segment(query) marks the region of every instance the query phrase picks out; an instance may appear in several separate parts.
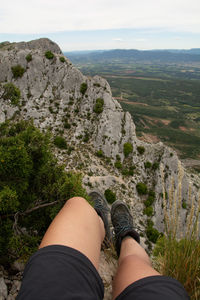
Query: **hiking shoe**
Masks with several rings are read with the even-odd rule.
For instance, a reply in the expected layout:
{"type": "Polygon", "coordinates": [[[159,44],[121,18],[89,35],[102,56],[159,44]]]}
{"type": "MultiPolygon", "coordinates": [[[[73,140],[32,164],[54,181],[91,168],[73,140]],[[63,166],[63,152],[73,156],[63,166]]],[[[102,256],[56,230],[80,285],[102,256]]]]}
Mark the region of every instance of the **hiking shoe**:
{"type": "Polygon", "coordinates": [[[108,214],[110,213],[110,209],[107,202],[105,198],[99,191],[95,190],[89,193],[89,196],[94,208],[103,221],[105,229],[105,235],[104,244],[109,247],[111,238],[110,228],[108,220],[108,214]]]}
{"type": "Polygon", "coordinates": [[[129,236],[136,240],[139,244],[140,242],[140,238],[138,233],[134,230],[133,225],[133,217],[132,217],[128,208],[126,204],[121,201],[118,200],[113,203],[111,210],[111,218],[114,229],[116,242],[115,245],[118,257],[119,257],[122,240],[127,236],[129,236]]]}

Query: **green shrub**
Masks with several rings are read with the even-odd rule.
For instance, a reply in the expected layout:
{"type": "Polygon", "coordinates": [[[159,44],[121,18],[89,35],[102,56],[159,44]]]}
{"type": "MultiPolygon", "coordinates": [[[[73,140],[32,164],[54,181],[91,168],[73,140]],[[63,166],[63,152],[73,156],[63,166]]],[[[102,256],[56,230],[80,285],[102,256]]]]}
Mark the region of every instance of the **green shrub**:
{"type": "Polygon", "coordinates": [[[120,162],[119,160],[115,162],[115,167],[118,169],[122,169],[122,165],[121,160],[120,162]]]}
{"type": "Polygon", "coordinates": [[[63,149],[67,149],[67,144],[65,140],[62,136],[56,136],[54,139],[54,146],[55,144],[58,148],[63,149]]]}
{"type": "Polygon", "coordinates": [[[86,92],[88,87],[87,84],[87,83],[82,83],[80,87],[80,91],[83,96],[86,92]]]}
{"type": "MultiPolygon", "coordinates": [[[[1,205],[0,206],[0,210],[1,214],[6,213],[16,212],[19,206],[18,196],[17,195],[16,191],[11,189],[10,187],[6,186],[4,186],[0,192],[0,201],[1,205]]],[[[2,158],[1,162],[4,161],[2,158]]]]}
{"type": "Polygon", "coordinates": [[[33,61],[32,60],[32,55],[29,53],[26,57],[27,62],[33,61]]]}
{"type": "Polygon", "coordinates": [[[86,192],[83,188],[81,183],[82,179],[80,174],[67,173],[63,170],[66,166],[58,164],[56,159],[51,152],[52,145],[49,133],[43,134],[29,122],[21,121],[17,123],[8,122],[0,124],[0,223],[0,264],[8,267],[15,259],[26,260],[36,250],[46,230],[54,217],[66,201],[68,199],[78,195],[88,199],[86,192]],[[22,228],[26,228],[26,233],[23,232],[22,228]]]}
{"type": "Polygon", "coordinates": [[[152,166],[152,168],[153,170],[157,170],[159,167],[159,162],[154,162],[152,166]]]}
{"type": "Polygon", "coordinates": [[[64,123],[64,128],[66,129],[70,129],[71,127],[71,126],[66,120],[64,123]]]}
{"type": "Polygon", "coordinates": [[[59,59],[63,64],[66,60],[65,57],[60,57],[59,59]]]}
{"type": "Polygon", "coordinates": [[[74,149],[74,147],[73,146],[69,146],[67,152],[68,155],[72,154],[71,153],[74,149]]]}
{"type": "Polygon", "coordinates": [[[122,168],[122,175],[127,176],[129,175],[129,169],[128,168],[124,168],[123,170],[122,168]]]}
{"type": "Polygon", "coordinates": [[[116,160],[119,161],[121,161],[120,155],[118,153],[116,156],[116,160]]]}
{"type": "Polygon", "coordinates": [[[104,155],[103,151],[101,149],[97,151],[96,154],[97,157],[103,157],[104,155]]]}
{"type": "Polygon", "coordinates": [[[129,175],[132,176],[134,175],[134,170],[136,169],[135,165],[133,165],[129,167],[129,175]]]}
{"type": "Polygon", "coordinates": [[[183,209],[187,209],[187,204],[183,199],[182,203],[182,207],[183,209]]]}
{"type": "Polygon", "coordinates": [[[125,176],[133,176],[134,175],[134,171],[135,167],[133,166],[128,167],[130,168],[125,168],[122,170],[122,174],[125,176]]]}
{"type": "Polygon", "coordinates": [[[149,190],[148,195],[149,193],[149,196],[153,197],[155,200],[155,192],[153,190],[149,190]]]}
{"type": "Polygon", "coordinates": [[[144,201],[144,205],[147,207],[151,206],[153,204],[154,200],[154,198],[152,198],[151,196],[147,198],[148,199],[144,201]]]}
{"type": "Polygon", "coordinates": [[[148,217],[147,222],[147,227],[153,227],[154,226],[154,222],[150,219],[148,217]]]}
{"type": "Polygon", "coordinates": [[[150,168],[151,168],[152,165],[151,162],[148,161],[144,163],[144,165],[145,169],[150,168]]]}
{"type": "Polygon", "coordinates": [[[148,226],[146,230],[146,232],[147,238],[148,238],[150,242],[155,243],[156,243],[160,235],[159,231],[153,227],[152,226],[148,226]]]}
{"type": "Polygon", "coordinates": [[[50,51],[46,51],[45,53],[45,57],[50,60],[51,59],[55,58],[54,57],[54,54],[50,51]]]}
{"type": "Polygon", "coordinates": [[[145,150],[146,149],[142,146],[138,146],[137,149],[138,153],[142,155],[143,153],[144,155],[145,150]]]}
{"type": "Polygon", "coordinates": [[[25,70],[21,65],[17,65],[12,67],[11,68],[14,78],[21,78],[23,75],[25,71],[25,70]]]}
{"type": "Polygon", "coordinates": [[[144,214],[148,216],[153,216],[153,207],[151,206],[146,207],[143,211],[143,215],[144,214]]]}
{"type": "Polygon", "coordinates": [[[20,95],[21,95],[20,91],[15,85],[11,83],[8,83],[3,86],[4,90],[3,96],[3,99],[7,100],[8,99],[12,101],[10,102],[14,105],[18,105],[19,103],[20,95]]]}
{"type": "Polygon", "coordinates": [[[133,152],[133,147],[131,143],[129,142],[128,142],[124,144],[123,149],[125,157],[128,157],[129,154],[133,152]]]}
{"type": "Polygon", "coordinates": [[[155,200],[155,192],[153,191],[149,191],[149,195],[147,199],[146,200],[145,202],[144,200],[144,205],[147,207],[151,206],[154,202],[155,200]]]}
{"type": "Polygon", "coordinates": [[[106,190],[105,190],[104,194],[106,199],[110,205],[111,204],[116,200],[116,195],[112,190],[108,189],[106,190]]]}
{"type": "Polygon", "coordinates": [[[136,187],[138,194],[143,195],[147,194],[148,193],[148,189],[146,185],[147,184],[145,184],[141,182],[139,182],[136,186],[136,187]]]}
{"type": "Polygon", "coordinates": [[[94,104],[93,111],[98,114],[99,114],[103,112],[104,100],[101,98],[97,98],[96,101],[95,106],[94,104]]]}
{"type": "Polygon", "coordinates": [[[89,132],[85,132],[85,135],[83,139],[83,142],[87,143],[89,141],[90,137],[90,136],[89,132]]]}
{"type": "Polygon", "coordinates": [[[51,106],[49,106],[49,112],[53,114],[54,112],[53,107],[51,106]]]}

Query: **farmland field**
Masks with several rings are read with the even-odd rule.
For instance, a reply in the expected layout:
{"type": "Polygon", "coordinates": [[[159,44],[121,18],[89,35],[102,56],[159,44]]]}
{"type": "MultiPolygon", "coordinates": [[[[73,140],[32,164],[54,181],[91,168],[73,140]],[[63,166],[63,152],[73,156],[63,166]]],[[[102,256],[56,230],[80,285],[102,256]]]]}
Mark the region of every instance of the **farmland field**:
{"type": "Polygon", "coordinates": [[[133,120],[136,125],[137,136],[141,139],[148,141],[155,142],[162,141],[176,150],[182,159],[190,158],[200,160],[200,62],[169,62],[167,63],[146,61],[144,62],[134,62],[126,63],[122,61],[114,59],[106,60],[104,59],[95,61],[91,59],[73,59],[73,54],[69,59],[86,75],[93,76],[98,74],[106,79],[109,83],[112,89],[113,97],[122,104],[123,109],[131,113],[133,120]]]}

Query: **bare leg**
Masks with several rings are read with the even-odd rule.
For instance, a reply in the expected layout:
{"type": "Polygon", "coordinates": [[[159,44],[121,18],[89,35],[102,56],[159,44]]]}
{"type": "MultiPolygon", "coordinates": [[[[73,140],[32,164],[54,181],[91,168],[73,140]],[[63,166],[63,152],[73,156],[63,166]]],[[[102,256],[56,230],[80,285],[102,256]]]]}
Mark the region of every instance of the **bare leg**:
{"type": "Polygon", "coordinates": [[[118,269],[115,277],[113,283],[113,300],[127,287],[132,283],[138,280],[149,276],[160,275],[159,273],[152,268],[150,260],[146,252],[132,237],[127,237],[122,240],[120,255],[118,263],[118,269]]]}
{"type": "Polygon", "coordinates": [[[103,222],[91,205],[89,205],[85,199],[78,197],[74,197],[66,202],[64,206],[52,222],[44,236],[39,248],[42,248],[46,246],[53,245],[57,244],[71,247],[79,251],[88,257],[93,264],[98,270],[100,252],[101,248],[101,244],[103,240],[105,235],[105,231],[103,222]]]}

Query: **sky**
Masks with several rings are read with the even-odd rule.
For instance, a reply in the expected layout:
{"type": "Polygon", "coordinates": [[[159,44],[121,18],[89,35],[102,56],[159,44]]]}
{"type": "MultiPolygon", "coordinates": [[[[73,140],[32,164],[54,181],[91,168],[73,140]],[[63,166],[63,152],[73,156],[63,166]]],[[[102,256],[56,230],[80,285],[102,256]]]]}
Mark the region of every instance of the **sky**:
{"type": "Polygon", "coordinates": [[[14,42],[23,41],[27,41],[43,37],[49,38],[57,43],[63,51],[84,50],[111,49],[138,49],[142,50],[155,49],[181,49],[200,48],[200,0],[83,0],[16,0],[9,0],[5,1],[1,0],[0,17],[0,42],[7,41],[14,42]]]}

